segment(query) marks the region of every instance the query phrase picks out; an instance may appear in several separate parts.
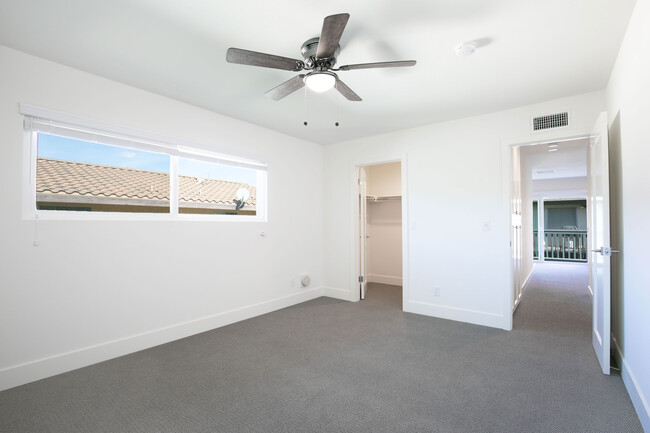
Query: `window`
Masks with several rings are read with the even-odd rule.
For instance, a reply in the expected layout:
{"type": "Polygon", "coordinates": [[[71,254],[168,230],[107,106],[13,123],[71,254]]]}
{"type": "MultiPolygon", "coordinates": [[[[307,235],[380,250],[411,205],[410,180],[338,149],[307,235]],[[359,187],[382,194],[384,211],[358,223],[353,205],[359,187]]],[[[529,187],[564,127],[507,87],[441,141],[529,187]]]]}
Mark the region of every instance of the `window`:
{"type": "Polygon", "coordinates": [[[36,136],[37,145],[36,180],[36,210],[52,210],[108,212],[170,213],[170,178],[169,174],[171,157],[168,155],[84,141],[38,132],[36,136]]]}
{"type": "Polygon", "coordinates": [[[178,203],[179,213],[198,214],[210,214],[221,213],[251,215],[256,215],[257,175],[257,170],[220,164],[180,157],[179,162],[179,199],[178,203]]]}
{"type": "Polygon", "coordinates": [[[564,200],[560,201],[544,201],[545,219],[545,228],[551,230],[587,230],[586,217],[586,200],[564,200]]]}
{"type": "Polygon", "coordinates": [[[98,129],[91,121],[75,118],[76,123],[69,123],[55,119],[68,116],[21,104],[21,111],[25,116],[25,127],[30,139],[30,151],[29,212],[37,215],[108,214],[166,214],[173,218],[184,218],[192,215],[234,215],[236,219],[265,220],[266,164],[209,152],[196,147],[172,143],[167,139],[153,139],[131,131],[114,131],[119,128],[102,126],[107,129],[98,129]],[[49,118],[42,117],[44,110],[49,118]]]}

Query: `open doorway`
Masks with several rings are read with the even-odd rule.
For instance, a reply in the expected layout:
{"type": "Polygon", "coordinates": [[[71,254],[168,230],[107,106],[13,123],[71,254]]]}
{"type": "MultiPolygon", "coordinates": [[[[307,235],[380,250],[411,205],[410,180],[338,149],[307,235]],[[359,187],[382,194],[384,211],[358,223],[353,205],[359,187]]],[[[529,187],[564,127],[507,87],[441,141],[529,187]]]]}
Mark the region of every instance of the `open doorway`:
{"type": "MultiPolygon", "coordinates": [[[[587,150],[589,143],[589,137],[582,137],[520,146],[514,155],[518,158],[517,165],[520,185],[518,192],[520,199],[520,259],[519,276],[515,290],[514,308],[518,308],[525,290],[536,270],[541,273],[540,265],[547,262],[566,263],[586,263],[588,258],[586,201],[588,192],[587,161],[587,150]]],[[[578,272],[585,272],[577,268],[571,268],[578,272]]]]}
{"type": "MultiPolygon", "coordinates": [[[[512,205],[511,214],[511,275],[512,289],[509,303],[514,315],[518,305],[523,303],[522,296],[533,273],[533,189],[532,185],[533,167],[532,159],[525,156],[527,152],[540,154],[547,158],[550,153],[559,155],[560,145],[570,147],[574,145],[578,148],[581,160],[587,162],[581,165],[586,167],[587,239],[587,281],[580,283],[591,296],[586,296],[591,307],[591,338],[593,347],[604,374],[610,374],[610,364],[611,323],[610,314],[610,270],[612,249],[610,245],[609,204],[608,126],[606,113],[600,113],[590,133],[583,137],[561,139],[551,142],[515,145],[510,150],[512,155],[511,190],[512,205]]],[[[552,167],[534,170],[538,174],[555,174],[560,170],[552,167]]],[[[567,197],[581,197],[582,193],[573,193],[567,197]]],[[[559,159],[559,163],[566,162],[567,158],[559,159]]],[[[540,246],[540,256],[542,249],[546,246],[540,246]]]]}
{"type": "MultiPolygon", "coordinates": [[[[534,263],[549,261],[570,262],[587,262],[587,217],[586,202],[588,190],[587,165],[587,148],[590,142],[587,137],[521,147],[521,163],[522,195],[523,207],[527,208],[522,214],[522,226],[526,236],[530,238],[523,246],[526,250],[523,260],[530,263],[531,256],[534,263]],[[529,244],[533,251],[528,250],[529,244]]],[[[533,267],[527,264],[527,271],[531,272],[533,267]]]]}
{"type": "Polygon", "coordinates": [[[359,281],[360,299],[378,301],[381,297],[383,302],[388,302],[402,308],[402,288],[403,284],[402,267],[402,205],[401,162],[390,162],[359,167],[359,247],[360,255],[359,259],[360,275],[359,281]]]}

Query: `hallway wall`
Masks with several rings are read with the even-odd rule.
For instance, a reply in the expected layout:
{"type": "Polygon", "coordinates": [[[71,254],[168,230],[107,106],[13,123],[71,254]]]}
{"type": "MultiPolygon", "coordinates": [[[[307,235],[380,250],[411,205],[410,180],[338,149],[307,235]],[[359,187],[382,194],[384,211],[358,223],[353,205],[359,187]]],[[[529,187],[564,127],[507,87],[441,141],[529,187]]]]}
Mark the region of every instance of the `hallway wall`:
{"type": "Polygon", "coordinates": [[[615,341],[616,353],[623,368],[622,376],[646,431],[650,431],[650,342],[648,331],[650,326],[650,270],[647,251],[650,244],[650,226],[647,221],[650,214],[650,171],[648,167],[650,160],[650,147],[648,143],[648,116],[650,109],[650,55],[648,48],[650,44],[650,0],[638,0],[607,88],[607,101],[610,129],[610,181],[612,241],[610,246],[623,252],[612,257],[613,274],[612,281],[613,291],[612,295],[613,315],[612,331],[615,341]]]}

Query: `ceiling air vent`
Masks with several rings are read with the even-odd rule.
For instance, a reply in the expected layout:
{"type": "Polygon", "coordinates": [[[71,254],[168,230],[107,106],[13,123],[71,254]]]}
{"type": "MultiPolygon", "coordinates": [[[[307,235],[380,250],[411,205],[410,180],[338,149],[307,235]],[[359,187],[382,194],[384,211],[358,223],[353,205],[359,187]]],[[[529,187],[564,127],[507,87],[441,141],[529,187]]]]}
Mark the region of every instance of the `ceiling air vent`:
{"type": "Polygon", "coordinates": [[[533,118],[533,131],[537,131],[561,127],[565,127],[569,125],[568,117],[569,119],[568,112],[563,112],[554,114],[536,117],[533,118]]]}

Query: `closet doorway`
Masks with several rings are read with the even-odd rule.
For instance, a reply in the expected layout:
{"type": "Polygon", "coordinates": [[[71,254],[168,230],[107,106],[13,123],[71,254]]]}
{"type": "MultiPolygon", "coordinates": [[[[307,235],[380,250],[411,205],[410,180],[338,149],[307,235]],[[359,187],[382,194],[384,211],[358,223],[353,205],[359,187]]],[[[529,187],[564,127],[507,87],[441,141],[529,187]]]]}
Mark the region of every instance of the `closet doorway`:
{"type": "Polygon", "coordinates": [[[359,238],[360,264],[361,274],[359,280],[361,300],[373,295],[373,289],[376,294],[399,291],[400,299],[402,294],[402,204],[401,162],[386,163],[364,166],[359,168],[359,238]]]}

